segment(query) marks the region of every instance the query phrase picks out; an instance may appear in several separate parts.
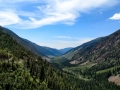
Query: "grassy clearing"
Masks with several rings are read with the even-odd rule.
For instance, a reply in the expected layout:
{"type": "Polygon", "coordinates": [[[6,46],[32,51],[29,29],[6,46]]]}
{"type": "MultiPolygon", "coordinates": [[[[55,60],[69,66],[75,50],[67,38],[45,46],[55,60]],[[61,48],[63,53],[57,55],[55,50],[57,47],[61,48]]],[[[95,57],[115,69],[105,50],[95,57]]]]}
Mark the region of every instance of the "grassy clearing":
{"type": "Polygon", "coordinates": [[[107,69],[101,70],[96,72],[97,74],[106,72],[114,70],[115,68],[119,68],[120,66],[114,66],[116,67],[112,67],[107,69]]]}
{"type": "Polygon", "coordinates": [[[89,68],[93,66],[93,63],[89,63],[85,65],[81,65],[69,68],[70,69],[84,69],[89,68]]]}
{"type": "Polygon", "coordinates": [[[58,63],[59,64],[66,61],[67,59],[63,57],[59,56],[51,58],[51,63],[58,63]]]}
{"type": "Polygon", "coordinates": [[[63,71],[68,73],[74,77],[79,78],[77,79],[81,79],[87,81],[90,79],[84,78],[81,74],[80,75],[78,71],[78,73],[73,71],[66,68],[64,68],[63,71]]]}
{"type": "Polygon", "coordinates": [[[92,67],[93,65],[93,63],[88,63],[90,64],[76,66],[72,67],[67,67],[63,69],[65,69],[76,72],[79,72],[81,69],[81,71],[85,71],[87,69],[92,67]]]}
{"type": "Polygon", "coordinates": [[[79,73],[82,72],[83,72],[87,69],[92,67],[93,65],[93,63],[88,63],[90,64],[76,66],[72,67],[69,67],[63,68],[63,71],[68,73],[80,79],[86,80],[90,80],[88,78],[84,77],[82,77],[84,76],[79,73]]]}

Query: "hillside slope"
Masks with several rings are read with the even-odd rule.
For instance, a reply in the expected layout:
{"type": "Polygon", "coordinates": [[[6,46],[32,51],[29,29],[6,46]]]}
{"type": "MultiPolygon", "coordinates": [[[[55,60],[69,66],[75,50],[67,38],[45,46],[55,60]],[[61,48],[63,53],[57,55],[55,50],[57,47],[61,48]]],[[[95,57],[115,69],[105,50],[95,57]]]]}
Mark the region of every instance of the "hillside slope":
{"type": "Polygon", "coordinates": [[[3,27],[1,27],[3,31],[3,32],[7,33],[13,37],[18,43],[27,49],[31,51],[37,55],[41,56],[45,56],[46,57],[50,55],[53,56],[61,55],[62,54],[59,50],[47,47],[41,46],[38,45],[26,39],[24,39],[20,37],[13,32],[8,29],[7,29],[3,27]]]}
{"type": "Polygon", "coordinates": [[[63,55],[64,57],[69,59],[70,61],[74,55],[75,56],[77,53],[83,53],[89,50],[99,43],[101,41],[105,38],[103,37],[99,38],[98,38],[83,44],[70,50],[63,55]]]}
{"type": "Polygon", "coordinates": [[[65,73],[64,75],[60,72],[52,68],[48,62],[44,60],[40,59],[42,58],[29,51],[23,47],[13,39],[10,35],[3,32],[1,26],[0,28],[0,90],[73,90],[74,84],[72,87],[70,83],[68,83],[65,73]]]}
{"type": "MultiPolygon", "coordinates": [[[[84,44],[79,47],[76,47],[78,48],[74,50],[77,50],[75,54],[70,58],[70,60],[76,62],[76,64],[80,64],[86,62],[92,62],[97,63],[110,61],[108,62],[112,63],[117,61],[120,56],[120,30],[119,30],[114,33],[106,37],[102,38],[101,38],[98,40],[96,39],[91,42],[93,43],[89,42],[85,44],[87,45],[84,44]],[[98,42],[93,42],[96,40],[98,42]]],[[[69,51],[66,56],[70,53],[69,51]]]]}
{"type": "Polygon", "coordinates": [[[37,50],[42,52],[43,53],[48,56],[58,56],[63,54],[58,50],[53,48],[52,48],[44,46],[40,46],[35,44],[33,44],[36,48],[37,50]]]}
{"type": "MultiPolygon", "coordinates": [[[[120,87],[117,86],[112,83],[105,81],[105,79],[101,78],[101,76],[105,76],[105,77],[107,76],[103,74],[100,76],[98,76],[95,78],[99,80],[95,80],[85,81],[80,79],[72,75],[73,74],[69,75],[66,71],[66,74],[56,70],[52,68],[50,64],[46,61],[42,59],[40,57],[29,51],[22,46],[14,39],[8,34],[4,33],[2,30],[2,28],[0,28],[0,90],[120,90],[120,87]],[[104,81],[99,81],[102,80],[104,81]]],[[[93,75],[94,78],[94,72],[93,74],[89,74],[87,75],[93,75]]],[[[92,71],[91,70],[87,70],[87,72],[88,73],[88,71],[92,71]]],[[[94,70],[94,69],[95,68],[91,69],[94,70]]],[[[83,73],[84,75],[84,72],[83,73]]]]}
{"type": "Polygon", "coordinates": [[[64,54],[73,48],[71,47],[67,47],[69,48],[65,48],[58,50],[63,54],[64,54]]]}
{"type": "Polygon", "coordinates": [[[26,49],[31,51],[37,55],[42,56],[44,56],[44,54],[43,54],[36,49],[30,42],[30,41],[27,40],[20,37],[10,30],[6,28],[2,27],[1,26],[0,28],[2,28],[2,31],[8,34],[14,38],[19,44],[26,48],[26,49]]]}

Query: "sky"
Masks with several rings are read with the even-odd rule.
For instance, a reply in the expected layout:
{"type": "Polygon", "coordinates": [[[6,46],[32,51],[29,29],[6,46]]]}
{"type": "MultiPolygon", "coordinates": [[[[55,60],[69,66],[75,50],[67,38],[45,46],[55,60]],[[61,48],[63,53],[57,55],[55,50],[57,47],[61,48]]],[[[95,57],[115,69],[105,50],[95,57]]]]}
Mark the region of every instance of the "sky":
{"type": "Polygon", "coordinates": [[[100,37],[106,36],[120,29],[120,0],[0,0],[0,25],[4,27],[8,28],[14,32],[21,37],[29,40],[41,46],[45,46],[59,49],[69,47],[75,47],[94,39],[100,37]]]}

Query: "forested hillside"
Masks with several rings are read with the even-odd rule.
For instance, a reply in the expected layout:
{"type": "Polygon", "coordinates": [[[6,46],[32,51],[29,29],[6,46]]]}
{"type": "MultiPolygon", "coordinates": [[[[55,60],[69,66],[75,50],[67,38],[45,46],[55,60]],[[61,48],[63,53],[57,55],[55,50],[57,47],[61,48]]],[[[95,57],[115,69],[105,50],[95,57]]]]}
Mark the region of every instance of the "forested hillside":
{"type": "MultiPolygon", "coordinates": [[[[85,51],[86,54],[86,52],[98,44],[100,41],[104,39],[104,37],[100,37],[100,38],[95,39],[91,41],[85,43],[77,47],[73,48],[69,51],[67,52],[63,55],[64,57],[69,59],[69,60],[73,61],[73,58],[71,58],[77,56],[75,55],[82,53],[83,55],[85,51]]],[[[79,57],[75,59],[79,61],[78,58],[80,57],[78,56],[79,57]]]]}
{"type": "MultiPolygon", "coordinates": [[[[80,85],[81,89],[86,90],[119,90],[120,88],[120,86],[118,86],[113,83],[109,82],[109,79],[111,76],[119,78],[120,72],[120,30],[118,30],[118,31],[106,37],[96,39],[86,43],[78,47],[74,48],[67,53],[63,56],[58,58],[55,58],[51,63],[57,68],[71,76],[77,78],[79,81],[80,79],[80,85]],[[81,80],[83,80],[82,85],[81,87],[81,80]],[[86,87],[83,86],[85,85],[86,87]]],[[[114,81],[117,82],[118,80],[114,81]]]]}
{"type": "MultiPolygon", "coordinates": [[[[112,74],[107,71],[107,72],[100,73],[96,71],[100,69],[98,69],[93,67],[91,67],[84,69],[78,68],[80,69],[75,69],[75,70],[71,67],[73,71],[71,72],[72,71],[68,68],[67,67],[62,69],[61,71],[54,69],[53,68],[46,60],[42,60],[41,57],[38,56],[31,52],[27,50],[16,42],[10,35],[3,32],[1,27],[0,29],[0,90],[120,90],[120,87],[116,85],[113,83],[109,83],[107,80],[107,78],[112,74]]],[[[119,67],[111,73],[118,73],[119,69],[119,67]]]]}
{"type": "Polygon", "coordinates": [[[114,64],[114,66],[116,62],[116,65],[119,61],[120,53],[119,55],[120,51],[120,30],[119,30],[114,33],[108,36],[101,38],[96,39],[86,43],[78,47],[74,48],[63,56],[67,58],[71,61],[67,61],[70,62],[72,64],[84,64],[89,62],[96,63],[102,63],[102,64],[106,62],[107,66],[109,64],[114,64]]]}
{"type": "Polygon", "coordinates": [[[67,77],[67,76],[58,71],[53,69],[47,61],[40,59],[42,58],[37,56],[31,52],[27,50],[16,42],[11,36],[7,34],[2,32],[2,28],[0,28],[0,90],[74,90],[71,88],[75,88],[73,84],[71,87],[71,84],[66,81],[70,79],[66,79],[67,77]]]}
{"type": "Polygon", "coordinates": [[[4,32],[8,34],[14,38],[18,43],[28,50],[29,50],[37,55],[41,56],[42,57],[46,57],[47,59],[47,56],[55,56],[62,55],[62,52],[61,51],[56,49],[43,46],[38,45],[26,39],[20,37],[16,34],[10,30],[1,26],[0,25],[0,29],[1,27],[3,31],[4,32]]]}

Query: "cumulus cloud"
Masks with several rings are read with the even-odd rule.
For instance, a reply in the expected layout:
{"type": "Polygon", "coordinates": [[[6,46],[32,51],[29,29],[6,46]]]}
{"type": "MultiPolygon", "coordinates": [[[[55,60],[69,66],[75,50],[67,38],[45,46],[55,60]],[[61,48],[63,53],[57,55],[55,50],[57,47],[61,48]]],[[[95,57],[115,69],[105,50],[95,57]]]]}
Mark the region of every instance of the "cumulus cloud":
{"type": "Polygon", "coordinates": [[[117,13],[115,14],[111,17],[109,18],[112,20],[120,20],[120,13],[117,13]]]}
{"type": "MultiPolygon", "coordinates": [[[[6,18],[3,25],[11,25],[15,24],[14,27],[16,27],[21,28],[21,27],[25,29],[34,28],[40,27],[46,25],[62,23],[61,24],[73,25],[75,22],[77,18],[81,16],[81,13],[90,11],[97,8],[103,8],[103,6],[107,6],[106,7],[115,5],[120,1],[118,0],[84,0],[11,0],[13,1],[8,0],[2,1],[4,0],[0,0],[0,11],[1,11],[9,9],[12,11],[14,11],[14,13],[12,12],[8,15],[11,17],[15,16],[15,19],[11,18],[6,18]],[[28,7],[25,6],[27,5],[28,7]],[[10,21],[9,23],[7,22],[10,21]],[[25,8],[29,8],[27,9],[25,8]],[[30,11],[29,9],[30,8],[30,11]]],[[[4,14],[7,14],[6,10],[5,12],[1,12],[2,16],[4,14]]],[[[2,22],[2,19],[0,19],[0,22],[2,22]]],[[[4,18],[6,17],[1,17],[4,18]]]]}
{"type": "Polygon", "coordinates": [[[22,20],[18,17],[19,16],[14,13],[9,11],[0,11],[0,25],[4,25],[2,26],[6,25],[10,25],[19,23],[19,22],[22,20]]]}

